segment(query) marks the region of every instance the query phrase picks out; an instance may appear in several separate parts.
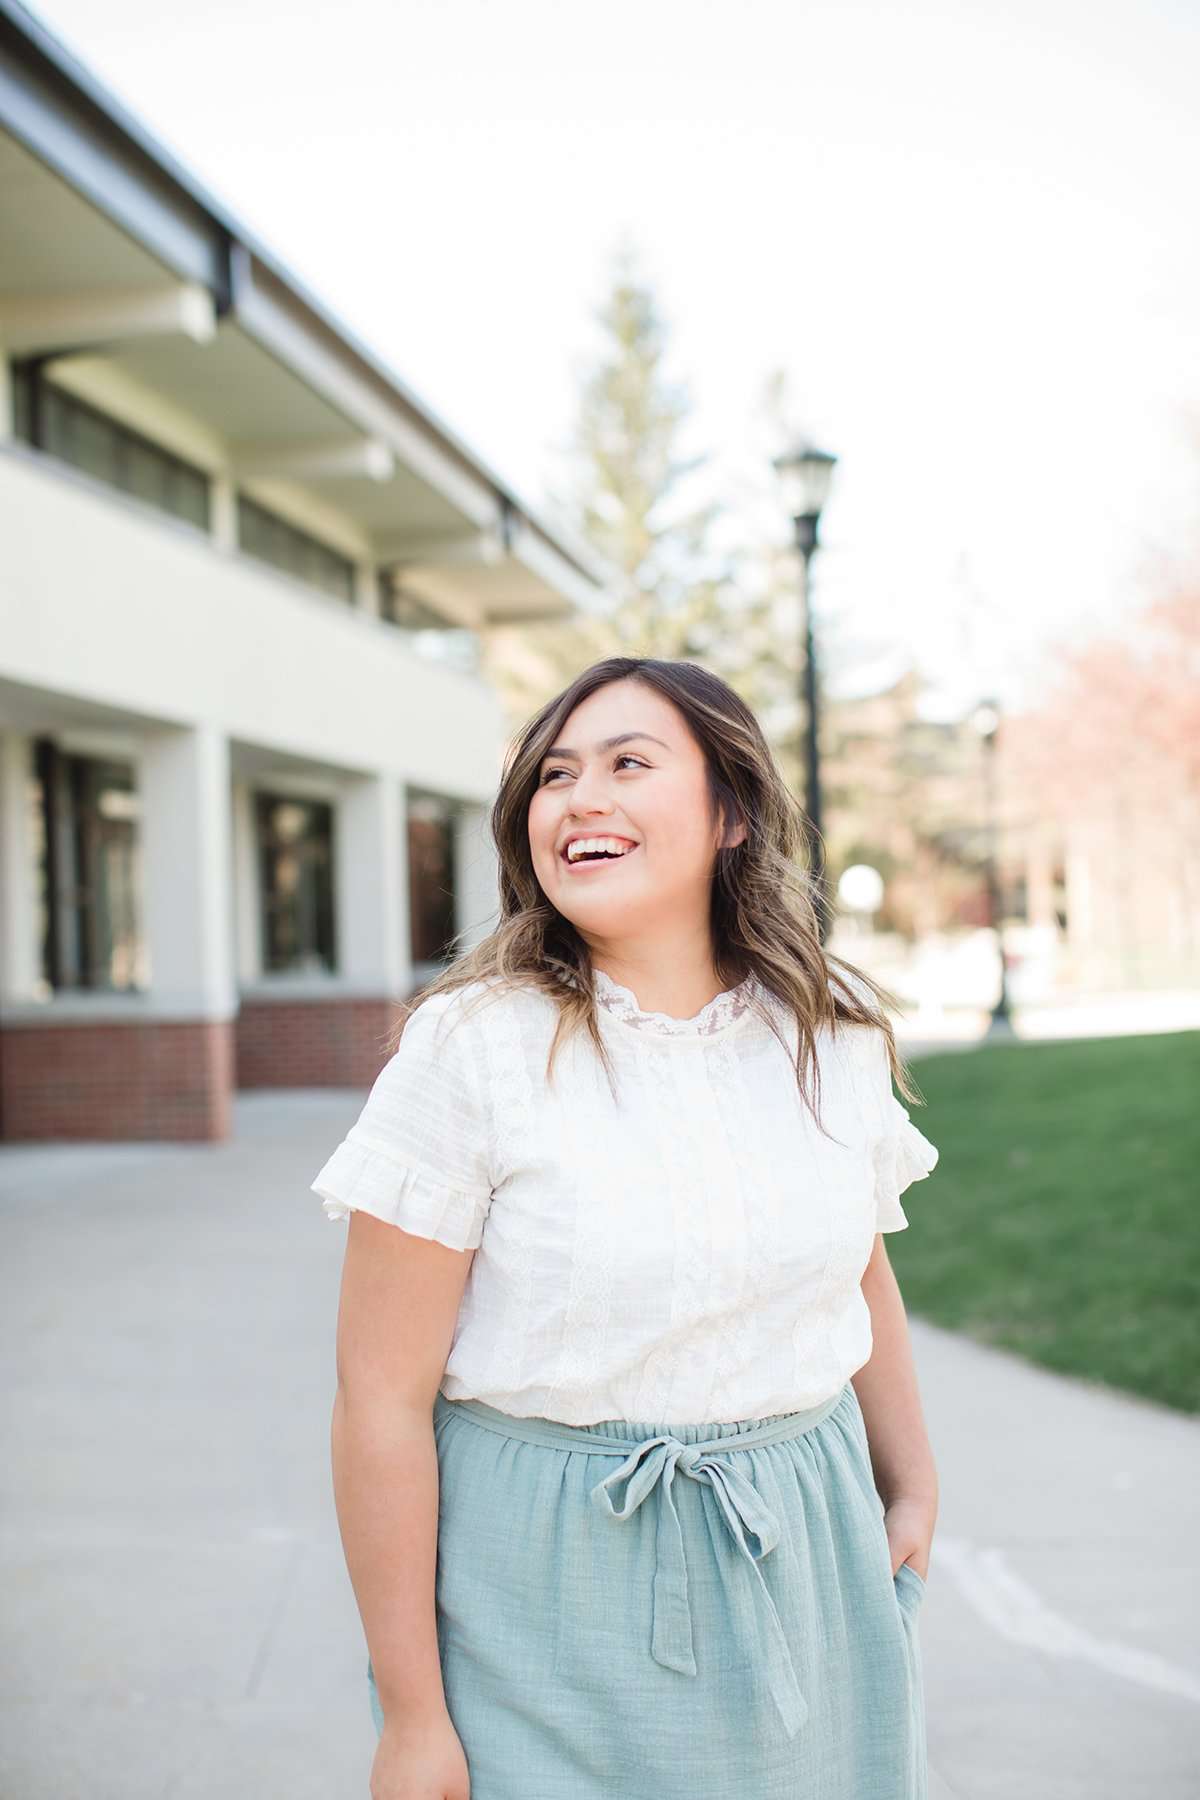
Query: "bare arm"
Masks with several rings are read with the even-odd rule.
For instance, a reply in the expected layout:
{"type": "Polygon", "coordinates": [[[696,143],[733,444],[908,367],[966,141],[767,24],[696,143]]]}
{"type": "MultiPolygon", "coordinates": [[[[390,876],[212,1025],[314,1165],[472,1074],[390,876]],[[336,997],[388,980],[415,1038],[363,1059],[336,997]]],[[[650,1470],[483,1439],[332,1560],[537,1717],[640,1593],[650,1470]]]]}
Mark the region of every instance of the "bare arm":
{"type": "Polygon", "coordinates": [[[451,1346],[460,1303],[474,1254],[411,1234],[364,1212],[354,1212],[349,1222],[337,1325],[337,1384],[331,1431],[334,1497],[348,1570],[361,1615],[380,1699],[387,1721],[427,1722],[446,1714],[436,1633],[435,1588],[439,1489],[432,1409],[451,1346]]]}
{"type": "Polygon", "coordinates": [[[911,1555],[919,1574],[927,1573],[929,1545],[938,1508],[938,1478],[922,1410],[904,1303],[886,1251],[883,1233],[876,1233],[875,1246],[860,1285],[871,1313],[873,1347],[870,1359],[852,1378],[866,1427],[876,1485],[889,1515],[889,1536],[893,1541],[894,1567],[911,1555]]]}

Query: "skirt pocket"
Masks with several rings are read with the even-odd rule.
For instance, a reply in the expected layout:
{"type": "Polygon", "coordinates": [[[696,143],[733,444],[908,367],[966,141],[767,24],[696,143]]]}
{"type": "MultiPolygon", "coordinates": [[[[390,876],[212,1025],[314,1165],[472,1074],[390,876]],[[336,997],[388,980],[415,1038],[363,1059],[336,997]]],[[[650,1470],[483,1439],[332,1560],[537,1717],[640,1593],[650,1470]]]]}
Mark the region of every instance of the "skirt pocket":
{"type": "Polygon", "coordinates": [[[927,1582],[905,1561],[895,1572],[895,1589],[903,1623],[908,1661],[908,1793],[916,1800],[923,1800],[927,1792],[927,1731],[919,1625],[920,1610],[927,1591],[927,1582]]]}
{"type": "Polygon", "coordinates": [[[919,1606],[927,1591],[927,1581],[906,1561],[900,1564],[893,1578],[897,1585],[898,1597],[907,1593],[912,1603],[919,1606]]]}
{"type": "Polygon", "coordinates": [[[371,1716],[377,1735],[382,1736],[384,1725],[384,1717],[376,1684],[371,1660],[368,1655],[367,1668],[367,1675],[368,1693],[371,1716]]]}

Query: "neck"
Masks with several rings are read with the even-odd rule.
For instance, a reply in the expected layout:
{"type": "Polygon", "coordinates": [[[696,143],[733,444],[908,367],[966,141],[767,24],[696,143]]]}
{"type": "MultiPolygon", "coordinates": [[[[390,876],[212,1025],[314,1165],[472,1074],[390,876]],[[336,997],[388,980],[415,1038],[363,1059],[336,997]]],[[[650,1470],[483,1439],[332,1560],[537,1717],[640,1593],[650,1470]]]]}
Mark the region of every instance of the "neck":
{"type": "Polygon", "coordinates": [[[664,1013],[672,1018],[689,1019],[732,984],[718,976],[709,942],[682,944],[677,940],[663,945],[592,945],[592,966],[634,993],[641,1011],[664,1013]]]}

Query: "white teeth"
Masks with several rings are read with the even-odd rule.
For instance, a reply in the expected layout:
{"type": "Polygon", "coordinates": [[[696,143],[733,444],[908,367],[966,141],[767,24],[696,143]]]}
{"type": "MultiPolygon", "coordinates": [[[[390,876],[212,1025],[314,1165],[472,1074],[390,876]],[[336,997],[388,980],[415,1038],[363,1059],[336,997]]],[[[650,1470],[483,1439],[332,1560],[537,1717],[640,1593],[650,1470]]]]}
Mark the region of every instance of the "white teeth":
{"type": "Polygon", "coordinates": [[[618,856],[623,855],[635,846],[626,842],[613,838],[594,838],[590,839],[575,839],[567,848],[567,859],[572,862],[577,860],[586,853],[591,852],[605,851],[618,856]]]}

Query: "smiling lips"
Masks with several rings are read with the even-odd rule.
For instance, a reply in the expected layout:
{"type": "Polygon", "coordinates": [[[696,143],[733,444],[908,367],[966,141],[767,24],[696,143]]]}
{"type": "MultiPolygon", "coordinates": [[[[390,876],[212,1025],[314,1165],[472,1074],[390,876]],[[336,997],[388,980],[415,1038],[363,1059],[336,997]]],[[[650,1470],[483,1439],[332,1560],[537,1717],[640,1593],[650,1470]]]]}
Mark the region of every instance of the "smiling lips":
{"type": "Polygon", "coordinates": [[[576,836],[570,840],[562,853],[563,859],[571,869],[579,867],[591,868],[622,859],[638,847],[635,842],[614,835],[576,836]]]}

